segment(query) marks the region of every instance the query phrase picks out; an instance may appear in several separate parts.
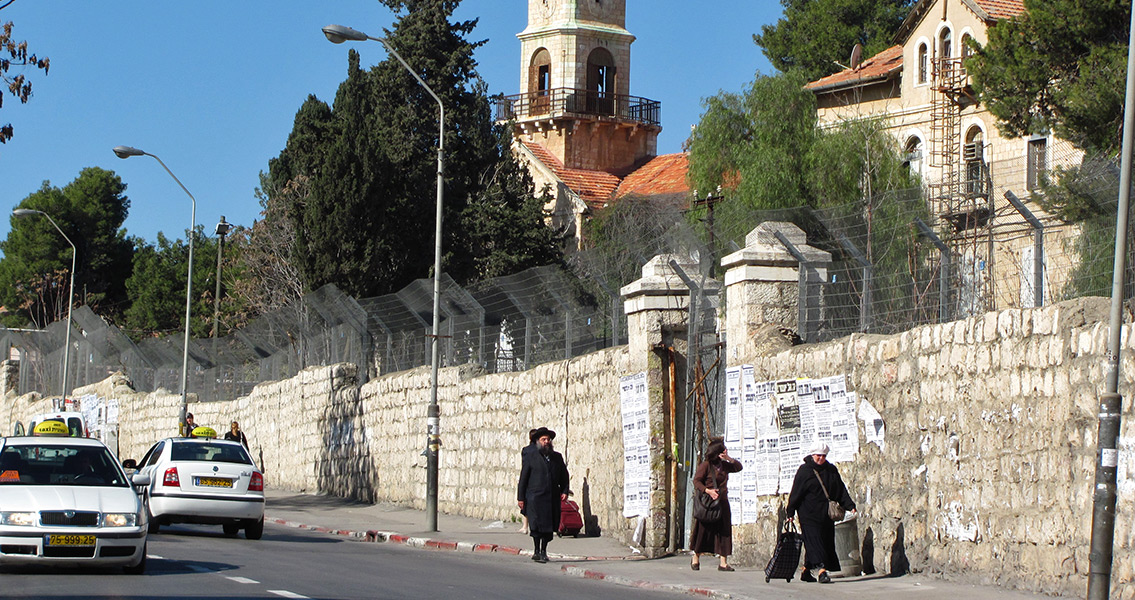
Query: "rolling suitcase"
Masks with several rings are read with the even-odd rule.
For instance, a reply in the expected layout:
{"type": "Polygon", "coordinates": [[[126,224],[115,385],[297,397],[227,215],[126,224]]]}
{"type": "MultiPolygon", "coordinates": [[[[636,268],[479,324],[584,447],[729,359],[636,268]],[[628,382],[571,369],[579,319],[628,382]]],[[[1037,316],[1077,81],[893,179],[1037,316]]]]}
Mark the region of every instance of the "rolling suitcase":
{"type": "Polygon", "coordinates": [[[573,536],[578,537],[579,533],[583,527],[583,521],[577,503],[569,499],[561,501],[561,517],[559,527],[557,532],[561,537],[566,536],[573,536]]]}
{"type": "Polygon", "coordinates": [[[779,534],[773,555],[765,569],[766,583],[773,579],[785,579],[788,583],[795,577],[800,560],[803,540],[796,530],[794,523],[790,520],[785,523],[784,530],[779,534]]]}

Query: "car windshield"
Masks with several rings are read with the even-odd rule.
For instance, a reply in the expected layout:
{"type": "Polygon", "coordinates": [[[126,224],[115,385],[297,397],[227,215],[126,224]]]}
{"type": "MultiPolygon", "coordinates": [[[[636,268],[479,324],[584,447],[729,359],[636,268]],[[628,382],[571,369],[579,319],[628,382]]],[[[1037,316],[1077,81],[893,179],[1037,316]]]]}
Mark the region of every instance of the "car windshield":
{"type": "Polygon", "coordinates": [[[171,460],[178,461],[225,462],[225,463],[252,464],[252,460],[241,445],[236,444],[218,443],[194,441],[174,441],[171,452],[171,460]]]}
{"type": "Polygon", "coordinates": [[[130,485],[124,474],[117,466],[113,456],[104,447],[90,446],[70,446],[54,444],[7,445],[0,454],[0,485],[45,485],[126,487],[130,485]]]}

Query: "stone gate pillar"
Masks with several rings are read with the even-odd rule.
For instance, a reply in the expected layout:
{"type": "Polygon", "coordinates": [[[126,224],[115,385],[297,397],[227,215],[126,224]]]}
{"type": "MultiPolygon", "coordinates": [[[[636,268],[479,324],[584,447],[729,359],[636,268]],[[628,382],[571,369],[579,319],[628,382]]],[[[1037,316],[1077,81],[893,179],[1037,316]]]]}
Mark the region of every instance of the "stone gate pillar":
{"type": "Polygon", "coordinates": [[[819,294],[820,286],[826,279],[831,257],[829,253],[807,245],[806,234],[795,225],[785,222],[763,222],[746,236],[746,247],[721,259],[721,265],[725,268],[727,365],[741,364],[748,357],[766,353],[769,343],[786,345],[787,335],[793,333],[802,336],[801,314],[817,320],[822,308],[822,299],[819,294]],[[777,232],[806,260],[808,281],[814,293],[808,295],[809,301],[802,312],[800,301],[800,261],[778,237],[777,232]]]}
{"type": "Polygon", "coordinates": [[[689,275],[697,273],[697,265],[688,258],[674,255],[657,255],[642,268],[642,278],[620,289],[628,326],[628,349],[631,374],[645,371],[649,398],[650,450],[651,479],[649,511],[646,516],[645,535],[643,542],[644,552],[648,557],[660,556],[667,551],[671,521],[669,481],[672,473],[672,453],[668,452],[671,443],[669,413],[666,399],[668,376],[664,362],[664,332],[680,330],[683,336],[688,325],[689,289],[669,263],[673,260],[689,275]]]}

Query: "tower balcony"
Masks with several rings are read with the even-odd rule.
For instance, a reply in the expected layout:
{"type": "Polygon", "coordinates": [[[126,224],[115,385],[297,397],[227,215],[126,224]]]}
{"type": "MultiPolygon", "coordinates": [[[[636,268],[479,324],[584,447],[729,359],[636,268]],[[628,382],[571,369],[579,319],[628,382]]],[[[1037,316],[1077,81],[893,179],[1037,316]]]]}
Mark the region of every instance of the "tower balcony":
{"type": "Polygon", "coordinates": [[[638,97],[580,89],[564,88],[554,88],[547,90],[494,98],[495,120],[500,121],[515,120],[519,122],[564,118],[597,119],[642,126],[659,126],[661,102],[638,97]]]}

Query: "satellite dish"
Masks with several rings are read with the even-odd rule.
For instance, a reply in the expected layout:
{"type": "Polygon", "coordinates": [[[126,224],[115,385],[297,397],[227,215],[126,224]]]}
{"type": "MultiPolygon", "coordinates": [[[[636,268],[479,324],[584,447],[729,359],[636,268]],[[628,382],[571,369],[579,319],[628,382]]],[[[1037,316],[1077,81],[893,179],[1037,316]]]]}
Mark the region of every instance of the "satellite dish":
{"type": "Polygon", "coordinates": [[[859,68],[861,63],[862,55],[862,47],[860,43],[856,43],[852,50],[850,61],[850,65],[852,70],[859,68]]]}

